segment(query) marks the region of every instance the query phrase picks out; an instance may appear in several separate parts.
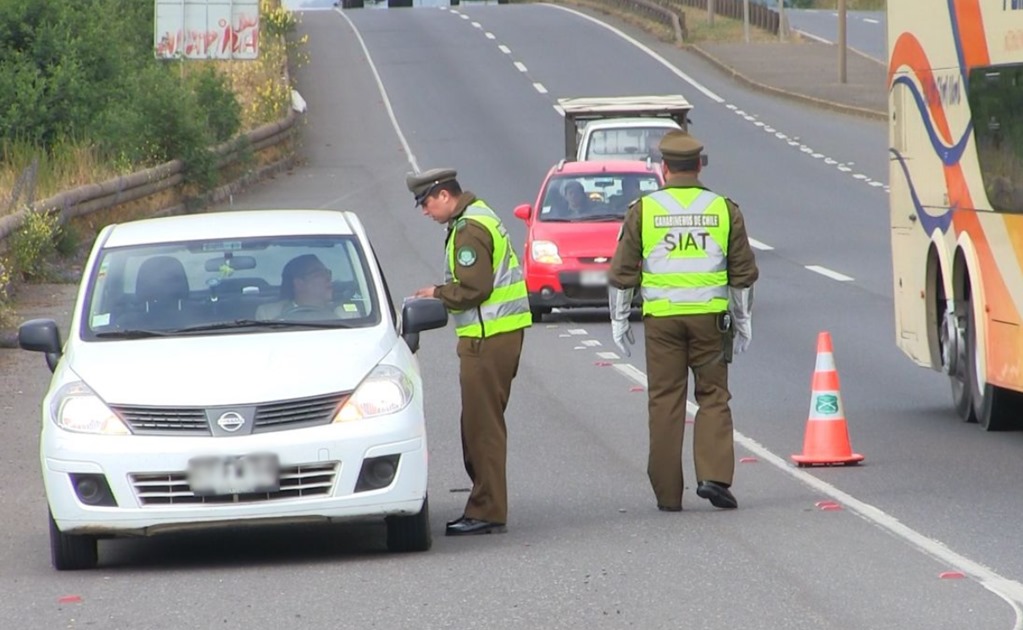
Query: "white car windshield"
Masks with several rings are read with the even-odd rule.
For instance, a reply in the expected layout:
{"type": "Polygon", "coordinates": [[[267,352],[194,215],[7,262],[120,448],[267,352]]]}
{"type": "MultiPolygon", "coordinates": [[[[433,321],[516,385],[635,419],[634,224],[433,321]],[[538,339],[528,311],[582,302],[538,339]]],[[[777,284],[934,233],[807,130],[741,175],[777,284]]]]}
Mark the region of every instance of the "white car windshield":
{"type": "Polygon", "coordinates": [[[343,327],[347,328],[371,326],[380,321],[376,292],[364,253],[354,236],[313,236],[309,237],[269,237],[165,243],[113,248],[102,251],[87,286],[81,335],[87,339],[109,339],[188,334],[210,334],[274,328],[343,327]]]}
{"type": "Polygon", "coordinates": [[[622,220],[629,205],[641,196],[658,189],[660,185],[658,178],[651,173],[606,173],[557,177],[550,180],[545,192],[539,215],[539,220],[553,222],[622,220]]]}

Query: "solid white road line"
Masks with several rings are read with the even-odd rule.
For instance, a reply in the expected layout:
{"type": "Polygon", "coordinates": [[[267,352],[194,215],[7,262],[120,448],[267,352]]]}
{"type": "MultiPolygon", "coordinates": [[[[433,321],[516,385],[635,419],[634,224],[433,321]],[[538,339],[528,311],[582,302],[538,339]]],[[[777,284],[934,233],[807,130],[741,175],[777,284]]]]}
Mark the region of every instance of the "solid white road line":
{"type": "Polygon", "coordinates": [[[353,22],[342,10],[335,9],[348,23],[350,27],[355,34],[360,44],[373,75],[388,115],[410,164],[415,172],[420,171],[417,161],[406,138],[399,125],[395,115],[389,98],[378,71],[363,38],[353,22]]]}
{"type": "MultiPolygon", "coordinates": [[[[874,524],[935,559],[977,580],[982,586],[1008,603],[1015,613],[1016,621],[1013,630],[1023,630],[1023,584],[1004,577],[987,567],[953,551],[941,542],[928,537],[903,524],[896,518],[872,505],[862,501],[784,460],[753,439],[733,430],[735,442],[757,456],[758,460],[769,464],[784,472],[817,491],[830,497],[865,520],[874,524]]],[[[614,369],[642,387],[648,389],[647,375],[633,365],[625,363],[613,363],[614,369]]],[[[693,401],[687,401],[687,413],[695,416],[699,408],[693,401]]]]}
{"type": "Polygon", "coordinates": [[[595,18],[575,10],[559,5],[545,5],[561,10],[572,13],[614,33],[643,51],[674,74],[717,103],[723,103],[724,99],[681,71],[653,50],[620,30],[595,18]]]}

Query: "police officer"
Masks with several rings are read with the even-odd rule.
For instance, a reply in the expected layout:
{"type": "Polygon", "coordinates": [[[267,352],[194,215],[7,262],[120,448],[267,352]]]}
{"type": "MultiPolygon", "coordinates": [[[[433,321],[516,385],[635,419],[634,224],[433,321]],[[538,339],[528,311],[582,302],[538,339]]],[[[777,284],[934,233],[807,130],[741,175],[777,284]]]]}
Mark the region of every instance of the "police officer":
{"type": "Polygon", "coordinates": [[[733,431],[727,375],[732,353],[742,353],[751,340],[751,288],[759,274],[741,213],[736,203],[707,189],[697,178],[704,161],[702,143],[683,131],[670,131],[659,143],[666,186],[641,198],[628,209],[608,277],[613,339],[625,356],[632,356],[628,345],[634,342],[629,320],[635,289],[639,287],[642,300],[648,382],[649,446],[648,474],[660,510],[680,512],[684,484],[681,459],[687,403],[688,373],[693,371],[695,400],[699,406],[694,425],[694,461],[698,484],[697,495],[719,508],[737,508],[737,501],[729,489],[734,473],[733,431]]]}
{"type": "Polygon", "coordinates": [[[433,169],[422,173],[407,175],[406,184],[425,215],[447,226],[445,255],[446,265],[445,284],[420,289],[414,296],[439,298],[452,314],[458,338],[457,351],[460,361],[461,411],[461,430],[464,464],[473,486],[462,516],[447,524],[446,535],[463,535],[505,532],[507,519],[506,459],[506,425],[504,416],[513,379],[517,373],[525,329],[531,325],[527,291],[517,257],[501,220],[484,202],[467,191],[463,192],[452,169],[433,169]]]}

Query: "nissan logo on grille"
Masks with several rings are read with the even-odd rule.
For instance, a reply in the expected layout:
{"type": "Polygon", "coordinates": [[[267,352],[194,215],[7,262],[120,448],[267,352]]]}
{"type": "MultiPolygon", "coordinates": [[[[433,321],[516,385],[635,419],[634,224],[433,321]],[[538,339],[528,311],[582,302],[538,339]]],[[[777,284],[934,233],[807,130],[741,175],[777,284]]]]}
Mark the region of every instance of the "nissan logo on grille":
{"type": "Polygon", "coordinates": [[[230,432],[234,432],[240,429],[245,423],[244,418],[238,413],[233,411],[222,414],[217,421],[217,425],[225,431],[230,432]]]}

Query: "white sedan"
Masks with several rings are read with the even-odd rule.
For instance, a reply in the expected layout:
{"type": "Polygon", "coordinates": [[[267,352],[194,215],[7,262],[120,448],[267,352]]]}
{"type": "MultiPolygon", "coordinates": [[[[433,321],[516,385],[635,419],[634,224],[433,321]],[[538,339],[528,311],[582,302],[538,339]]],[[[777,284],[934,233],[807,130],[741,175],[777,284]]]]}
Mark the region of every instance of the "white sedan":
{"type": "Polygon", "coordinates": [[[44,352],[54,375],[42,404],[41,463],[49,509],[52,562],[57,569],[85,569],[98,564],[98,537],[151,535],[185,528],[381,518],[387,522],[387,546],[394,551],[420,551],[431,547],[427,493],[427,443],[420,372],[415,354],[419,331],[446,326],[447,314],[439,300],[408,300],[397,314],[368,238],[356,214],[336,211],[268,210],[158,218],[107,226],[98,236],[85,269],[66,343],[52,320],[31,320],[19,327],[19,343],[24,349],[44,352]]]}

